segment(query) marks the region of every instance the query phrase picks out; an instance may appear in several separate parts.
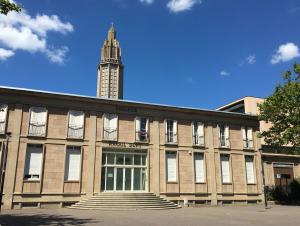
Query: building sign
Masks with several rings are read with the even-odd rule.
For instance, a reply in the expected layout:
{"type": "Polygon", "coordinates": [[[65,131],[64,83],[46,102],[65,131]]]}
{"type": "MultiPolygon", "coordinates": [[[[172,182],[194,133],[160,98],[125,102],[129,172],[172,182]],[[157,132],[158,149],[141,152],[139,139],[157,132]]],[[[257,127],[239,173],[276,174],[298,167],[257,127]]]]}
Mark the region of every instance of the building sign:
{"type": "Polygon", "coordinates": [[[109,142],[109,146],[113,147],[128,148],[142,148],[141,145],[141,144],[132,143],[120,142],[109,142]]]}

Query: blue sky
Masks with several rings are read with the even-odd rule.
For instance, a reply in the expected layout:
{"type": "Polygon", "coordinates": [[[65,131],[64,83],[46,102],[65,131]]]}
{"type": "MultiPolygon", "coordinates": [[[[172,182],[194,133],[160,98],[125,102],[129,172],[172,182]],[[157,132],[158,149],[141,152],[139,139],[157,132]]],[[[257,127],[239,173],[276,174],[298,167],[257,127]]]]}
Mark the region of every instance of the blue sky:
{"type": "Polygon", "coordinates": [[[61,1],[49,0],[40,1],[32,0],[19,0],[26,10],[22,15],[11,14],[8,18],[0,17],[0,85],[29,88],[94,96],[96,95],[97,67],[100,60],[100,50],[111,23],[114,22],[117,32],[117,37],[121,45],[123,62],[125,66],[124,83],[124,99],[174,105],[213,109],[228,102],[247,95],[252,96],[264,97],[272,93],[274,86],[281,81],[280,72],[290,68],[295,61],[299,61],[300,31],[299,27],[300,15],[300,0],[201,0],[84,0],[61,1]]]}

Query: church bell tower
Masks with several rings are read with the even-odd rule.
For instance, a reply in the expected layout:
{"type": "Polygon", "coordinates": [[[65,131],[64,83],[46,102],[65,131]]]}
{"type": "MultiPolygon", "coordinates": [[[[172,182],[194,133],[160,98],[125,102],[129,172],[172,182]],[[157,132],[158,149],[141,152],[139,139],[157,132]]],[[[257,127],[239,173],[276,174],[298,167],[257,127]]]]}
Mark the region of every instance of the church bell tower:
{"type": "Polygon", "coordinates": [[[103,46],[101,50],[101,60],[98,66],[98,77],[97,92],[97,96],[102,98],[123,99],[123,75],[124,67],[121,60],[121,49],[118,41],[116,38],[116,33],[113,23],[108,32],[108,37],[104,42],[103,46]]]}

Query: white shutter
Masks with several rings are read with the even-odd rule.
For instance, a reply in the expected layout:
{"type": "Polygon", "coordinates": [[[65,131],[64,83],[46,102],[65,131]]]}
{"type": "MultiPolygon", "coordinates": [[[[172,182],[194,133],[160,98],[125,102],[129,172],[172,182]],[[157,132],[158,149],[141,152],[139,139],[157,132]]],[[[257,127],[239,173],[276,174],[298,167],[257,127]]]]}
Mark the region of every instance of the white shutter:
{"type": "Polygon", "coordinates": [[[177,143],[177,121],[175,120],[173,120],[173,143],[177,143]]]}
{"type": "Polygon", "coordinates": [[[227,148],[228,147],[230,146],[229,137],[229,126],[225,126],[225,140],[226,144],[225,142],[227,148]]]}
{"type": "Polygon", "coordinates": [[[166,154],[167,160],[167,181],[170,182],[176,182],[177,178],[176,159],[176,153],[168,153],[166,154]]]}
{"type": "Polygon", "coordinates": [[[80,147],[68,147],[67,149],[66,164],[65,168],[66,168],[65,176],[65,180],[79,180],[80,178],[81,157],[81,152],[80,147]]]}
{"type": "Polygon", "coordinates": [[[221,166],[222,178],[222,182],[225,183],[229,183],[231,182],[230,175],[230,159],[229,155],[221,155],[221,166]]]}
{"type": "Polygon", "coordinates": [[[246,172],[247,182],[248,184],[252,184],[255,183],[254,170],[254,158],[251,156],[245,156],[246,166],[246,172]]]}
{"type": "Polygon", "coordinates": [[[196,122],[193,122],[191,123],[192,127],[192,136],[193,144],[197,145],[197,138],[194,136],[196,136],[195,131],[196,122]]]}
{"type": "Polygon", "coordinates": [[[251,148],[253,147],[253,135],[252,128],[250,128],[248,127],[247,133],[248,143],[248,147],[251,148]]]}
{"type": "Polygon", "coordinates": [[[38,146],[28,146],[27,149],[25,167],[25,175],[28,175],[28,179],[32,178],[33,179],[40,179],[41,170],[42,162],[42,146],[36,147],[38,146]]]}
{"type": "Polygon", "coordinates": [[[168,143],[168,135],[169,137],[168,128],[168,120],[165,120],[165,124],[164,122],[165,126],[165,142],[168,143]]]}
{"type": "Polygon", "coordinates": [[[197,128],[198,134],[198,138],[199,136],[198,143],[200,145],[204,145],[204,124],[202,123],[197,123],[198,125],[198,130],[197,128]]]}
{"type": "Polygon", "coordinates": [[[197,183],[201,183],[205,182],[204,169],[204,155],[202,154],[197,153],[194,155],[195,163],[195,178],[197,183]]]}
{"type": "Polygon", "coordinates": [[[117,134],[118,120],[118,116],[114,114],[104,114],[104,139],[112,140],[116,140],[117,138],[117,134]]]}
{"type": "Polygon", "coordinates": [[[6,120],[7,116],[7,112],[8,106],[4,104],[2,105],[0,105],[0,134],[6,133],[5,132],[6,120]]]}
{"type": "Polygon", "coordinates": [[[70,110],[69,113],[69,124],[68,137],[75,138],[83,138],[84,117],[84,113],[82,111],[78,111],[70,110]]]}
{"type": "Polygon", "coordinates": [[[243,127],[240,129],[242,130],[242,134],[243,144],[246,149],[247,147],[247,138],[246,129],[247,128],[243,127]]]}
{"type": "Polygon", "coordinates": [[[140,141],[140,137],[141,123],[141,118],[140,117],[136,117],[135,124],[136,138],[137,141],[140,141]]]}
{"type": "Polygon", "coordinates": [[[46,124],[47,114],[47,110],[45,108],[41,107],[35,107],[31,108],[31,118],[30,122],[34,124],[40,125],[44,125],[46,124]]]}

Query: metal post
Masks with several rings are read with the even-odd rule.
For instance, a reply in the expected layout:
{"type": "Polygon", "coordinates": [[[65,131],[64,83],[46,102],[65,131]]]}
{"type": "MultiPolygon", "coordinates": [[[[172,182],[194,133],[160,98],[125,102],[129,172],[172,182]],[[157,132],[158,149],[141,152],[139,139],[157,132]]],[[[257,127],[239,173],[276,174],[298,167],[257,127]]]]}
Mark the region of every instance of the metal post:
{"type": "Polygon", "coordinates": [[[265,184],[265,176],[264,169],[263,158],[262,149],[260,149],[261,157],[261,163],[262,171],[263,183],[264,199],[265,209],[269,208],[268,207],[267,196],[266,192],[267,194],[267,189],[265,188],[267,188],[265,184]]]}

